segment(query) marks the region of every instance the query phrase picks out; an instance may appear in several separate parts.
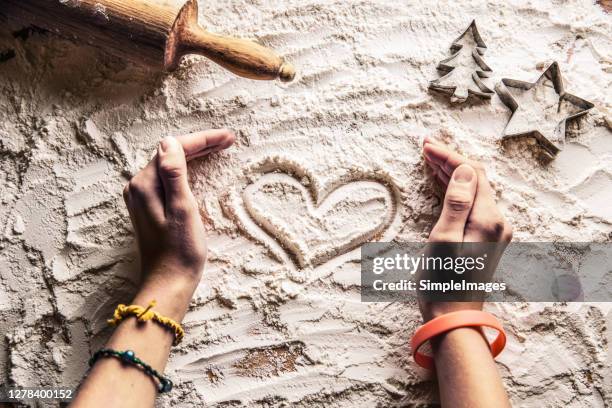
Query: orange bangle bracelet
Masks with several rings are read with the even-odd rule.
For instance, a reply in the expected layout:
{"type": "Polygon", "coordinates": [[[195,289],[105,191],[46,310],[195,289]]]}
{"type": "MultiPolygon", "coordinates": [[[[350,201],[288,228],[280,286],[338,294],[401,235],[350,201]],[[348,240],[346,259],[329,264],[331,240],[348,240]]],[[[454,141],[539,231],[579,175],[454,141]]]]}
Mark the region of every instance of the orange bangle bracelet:
{"type": "Polygon", "coordinates": [[[475,310],[463,310],[445,314],[435,318],[421,326],[415,333],[411,340],[411,348],[415,362],[422,367],[429,369],[434,369],[434,359],[418,351],[421,346],[427,341],[434,337],[451,330],[462,327],[474,327],[483,326],[492,328],[497,330],[498,334],[494,341],[490,343],[490,349],[494,358],[504,349],[506,342],[506,335],[501,324],[494,316],[487,312],[475,310]]]}

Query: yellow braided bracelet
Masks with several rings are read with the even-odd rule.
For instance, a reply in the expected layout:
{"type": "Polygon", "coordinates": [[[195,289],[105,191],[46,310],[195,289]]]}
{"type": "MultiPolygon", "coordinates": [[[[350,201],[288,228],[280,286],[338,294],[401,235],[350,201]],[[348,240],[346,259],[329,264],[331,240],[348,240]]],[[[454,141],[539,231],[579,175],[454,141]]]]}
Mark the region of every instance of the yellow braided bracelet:
{"type": "Polygon", "coordinates": [[[109,325],[115,326],[121,322],[124,318],[132,315],[136,317],[138,321],[143,322],[153,320],[166,328],[174,332],[174,340],[173,345],[176,345],[180,343],[184,336],[184,331],[181,325],[170,318],[162,316],[156,312],[151,310],[156,305],[156,301],[152,300],[146,308],[139,305],[129,305],[119,304],[114,312],[113,319],[108,320],[109,325]]]}

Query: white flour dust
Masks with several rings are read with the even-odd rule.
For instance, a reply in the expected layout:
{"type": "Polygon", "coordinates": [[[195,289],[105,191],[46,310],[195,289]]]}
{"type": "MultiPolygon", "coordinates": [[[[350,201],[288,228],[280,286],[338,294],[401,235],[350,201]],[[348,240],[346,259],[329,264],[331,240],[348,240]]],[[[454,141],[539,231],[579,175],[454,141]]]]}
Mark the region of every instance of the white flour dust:
{"type": "MultiPolygon", "coordinates": [[[[423,136],[432,135],[485,163],[504,213],[515,228],[517,241],[604,241],[612,239],[612,148],[610,87],[612,80],[612,17],[590,1],[549,2],[544,0],[480,1],[230,1],[205,1],[200,6],[201,22],[212,31],[253,37],[278,51],[297,67],[299,74],[293,83],[251,81],[234,76],[202,58],[190,56],[174,74],[162,78],[84,46],[42,32],[3,25],[0,41],[0,223],[0,381],[23,386],[46,385],[76,386],[86,371],[88,357],[111,335],[105,323],[117,303],[131,300],[138,277],[134,240],[121,195],[123,184],[149,159],[161,137],[225,126],[237,131],[237,144],[230,150],[190,165],[192,185],[209,231],[209,263],[185,321],[186,339],[172,354],[167,371],[177,388],[158,400],[159,407],[242,407],[301,406],[306,407],[427,406],[437,400],[433,379],[411,361],[407,340],[421,321],[415,304],[360,303],[359,245],[370,240],[424,240],[439,211],[439,197],[419,155],[423,136]],[[502,147],[498,140],[511,113],[496,95],[483,103],[450,104],[447,96],[428,93],[428,81],[440,77],[435,65],[449,55],[449,45],[475,19],[487,48],[484,58],[493,71],[484,81],[490,89],[502,78],[534,81],[553,60],[559,62],[567,91],[596,104],[586,116],[568,125],[566,146],[551,163],[543,162],[529,141],[517,141],[502,147]]],[[[490,304],[486,307],[504,322],[510,341],[498,364],[515,407],[612,407],[609,347],[612,319],[608,304],[520,304],[490,304]]]]}

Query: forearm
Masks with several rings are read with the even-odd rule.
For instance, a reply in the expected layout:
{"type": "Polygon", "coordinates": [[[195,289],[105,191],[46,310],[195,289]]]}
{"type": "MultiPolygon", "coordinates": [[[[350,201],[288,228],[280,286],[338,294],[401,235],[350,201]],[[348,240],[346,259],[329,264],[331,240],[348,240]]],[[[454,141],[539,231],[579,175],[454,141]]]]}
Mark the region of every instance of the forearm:
{"type": "MultiPolygon", "coordinates": [[[[73,407],[142,407],[153,406],[157,391],[156,384],[151,377],[138,368],[124,364],[116,358],[109,357],[99,359],[91,370],[81,387],[73,403],[73,407]]],[[[154,321],[140,322],[134,317],[127,317],[120,323],[105,347],[118,351],[133,350],[136,356],[160,373],[164,370],[174,338],[174,333],[154,321]]],[[[157,301],[155,311],[178,322],[182,321],[193,293],[194,285],[175,280],[145,284],[131,303],[146,307],[153,298],[157,301]]]]}
{"type": "Polygon", "coordinates": [[[438,336],[432,342],[434,357],[440,392],[441,403],[443,407],[467,407],[471,408],[486,407],[511,407],[489,347],[481,333],[477,329],[469,328],[458,328],[438,336]]]}

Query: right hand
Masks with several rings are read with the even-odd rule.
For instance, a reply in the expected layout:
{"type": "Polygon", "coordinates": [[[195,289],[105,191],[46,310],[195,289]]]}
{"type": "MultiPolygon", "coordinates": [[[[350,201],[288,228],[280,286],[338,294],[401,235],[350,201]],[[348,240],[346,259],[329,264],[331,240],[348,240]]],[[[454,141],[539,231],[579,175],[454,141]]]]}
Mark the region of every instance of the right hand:
{"type": "MultiPolygon", "coordinates": [[[[446,189],[442,211],[439,219],[430,233],[429,242],[492,242],[509,243],[512,238],[512,228],[502,215],[496,204],[493,191],[487,178],[484,167],[480,162],[469,160],[427,137],[424,142],[423,152],[426,162],[436,176],[438,180],[446,189]]],[[[438,302],[426,301],[421,298],[419,304],[424,320],[428,321],[440,315],[455,311],[469,309],[482,310],[482,302],[438,302]]],[[[499,250],[494,259],[489,259],[488,265],[495,269],[506,245],[499,245],[499,250]]]]}

